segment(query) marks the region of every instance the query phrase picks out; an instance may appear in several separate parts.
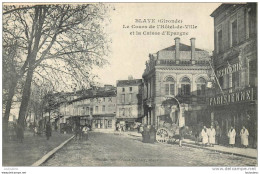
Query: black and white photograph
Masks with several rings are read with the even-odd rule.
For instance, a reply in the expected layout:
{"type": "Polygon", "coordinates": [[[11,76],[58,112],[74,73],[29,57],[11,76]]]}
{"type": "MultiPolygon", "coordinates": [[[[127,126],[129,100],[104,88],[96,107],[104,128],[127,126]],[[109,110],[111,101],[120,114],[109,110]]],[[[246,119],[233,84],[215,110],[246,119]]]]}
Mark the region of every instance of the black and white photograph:
{"type": "Polygon", "coordinates": [[[258,78],[257,43],[258,13],[257,2],[182,2],[148,2],[144,3],[132,2],[27,2],[2,2],[2,170],[2,174],[13,174],[17,172],[21,174],[32,173],[20,167],[32,168],[34,172],[38,169],[56,167],[66,171],[74,167],[80,167],[87,171],[89,167],[172,167],[173,171],[177,168],[210,168],[208,173],[228,172],[256,174],[258,165],[258,106],[257,102],[258,78]]]}

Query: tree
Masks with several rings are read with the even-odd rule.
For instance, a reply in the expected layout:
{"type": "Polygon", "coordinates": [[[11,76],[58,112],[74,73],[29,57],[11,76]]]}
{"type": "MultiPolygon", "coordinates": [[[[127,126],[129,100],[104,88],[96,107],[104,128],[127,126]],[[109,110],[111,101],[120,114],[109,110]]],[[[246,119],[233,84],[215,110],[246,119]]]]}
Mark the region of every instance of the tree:
{"type": "MultiPolygon", "coordinates": [[[[5,49],[9,48],[9,40],[12,39],[18,43],[16,47],[20,53],[15,62],[19,64],[18,74],[18,78],[25,77],[18,122],[23,125],[30,97],[31,84],[34,77],[44,79],[50,82],[55,89],[69,83],[70,84],[75,83],[81,86],[88,84],[95,76],[90,73],[93,66],[101,66],[108,63],[107,59],[108,47],[108,41],[107,36],[104,32],[104,27],[103,23],[106,23],[107,13],[110,8],[103,4],[91,4],[86,4],[74,5],[70,4],[52,5],[30,5],[24,6],[4,5],[3,8],[3,35],[4,39],[7,43],[5,49]]],[[[4,117],[10,117],[7,113],[4,117]]],[[[9,57],[6,62],[10,61],[9,57]]],[[[13,83],[11,86],[15,86],[13,83]]]]}

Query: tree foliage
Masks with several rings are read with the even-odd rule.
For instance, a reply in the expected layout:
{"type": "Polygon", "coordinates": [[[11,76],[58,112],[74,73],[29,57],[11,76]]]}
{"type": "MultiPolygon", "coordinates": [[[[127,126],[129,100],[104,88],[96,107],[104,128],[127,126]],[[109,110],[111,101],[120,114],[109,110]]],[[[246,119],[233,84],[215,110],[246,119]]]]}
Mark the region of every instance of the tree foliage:
{"type": "Polygon", "coordinates": [[[32,80],[36,83],[44,81],[50,83],[55,90],[62,90],[63,87],[71,88],[71,84],[82,86],[86,86],[92,81],[94,76],[91,72],[93,66],[102,66],[108,63],[107,59],[109,50],[108,44],[110,41],[104,31],[105,25],[108,21],[107,11],[111,8],[101,3],[94,3],[90,4],[79,4],[75,5],[71,4],[20,5],[3,5],[3,52],[6,52],[3,61],[5,65],[10,65],[3,70],[8,78],[11,74],[23,82],[22,97],[19,118],[24,119],[25,112],[28,106],[28,101],[30,98],[30,91],[32,80]],[[7,54],[9,51],[14,50],[12,54],[7,54]]]}

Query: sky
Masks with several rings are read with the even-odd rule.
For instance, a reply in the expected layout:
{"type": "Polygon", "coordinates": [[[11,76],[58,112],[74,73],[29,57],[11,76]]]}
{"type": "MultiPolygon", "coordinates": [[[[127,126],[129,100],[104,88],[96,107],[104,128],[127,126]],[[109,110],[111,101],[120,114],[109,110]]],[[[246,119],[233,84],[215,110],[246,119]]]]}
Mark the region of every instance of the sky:
{"type": "MultiPolygon", "coordinates": [[[[107,26],[107,32],[113,41],[111,45],[111,52],[108,58],[110,65],[102,68],[101,69],[97,68],[93,71],[99,75],[98,82],[102,84],[109,84],[116,85],[116,80],[122,80],[127,79],[130,74],[137,79],[141,79],[145,68],[145,63],[148,59],[149,53],[155,53],[164,48],[174,45],[174,37],[180,37],[180,42],[185,44],[190,45],[190,38],[195,37],[196,39],[195,44],[197,48],[213,51],[214,47],[213,40],[214,42],[214,36],[213,32],[214,28],[213,19],[210,15],[221,3],[113,3],[114,9],[110,14],[111,16],[111,22],[109,26],[107,26]],[[133,29],[123,28],[123,25],[127,26],[138,25],[142,25],[150,26],[146,23],[135,23],[135,19],[153,19],[178,20],[182,20],[181,24],[190,25],[197,25],[196,29],[183,30],[169,29],[166,31],[181,31],[188,32],[188,35],[180,36],[144,35],[139,36],[135,35],[130,35],[130,32],[135,31],[151,31],[150,29],[133,29]]],[[[153,29],[152,31],[164,31],[159,29],[153,29]]],[[[167,23],[171,25],[175,23],[167,23]]],[[[159,24],[157,21],[155,25],[159,24]]]]}

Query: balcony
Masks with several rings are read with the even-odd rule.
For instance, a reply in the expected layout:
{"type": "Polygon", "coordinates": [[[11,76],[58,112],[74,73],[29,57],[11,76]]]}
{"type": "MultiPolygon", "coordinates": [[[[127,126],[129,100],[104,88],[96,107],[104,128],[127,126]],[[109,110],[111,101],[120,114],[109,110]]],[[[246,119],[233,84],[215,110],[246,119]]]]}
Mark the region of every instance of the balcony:
{"type": "Polygon", "coordinates": [[[192,60],[194,61],[188,60],[177,60],[167,59],[163,59],[161,60],[157,60],[155,65],[162,66],[190,66],[194,65],[205,66],[209,65],[209,64],[208,60],[192,60]]]}

